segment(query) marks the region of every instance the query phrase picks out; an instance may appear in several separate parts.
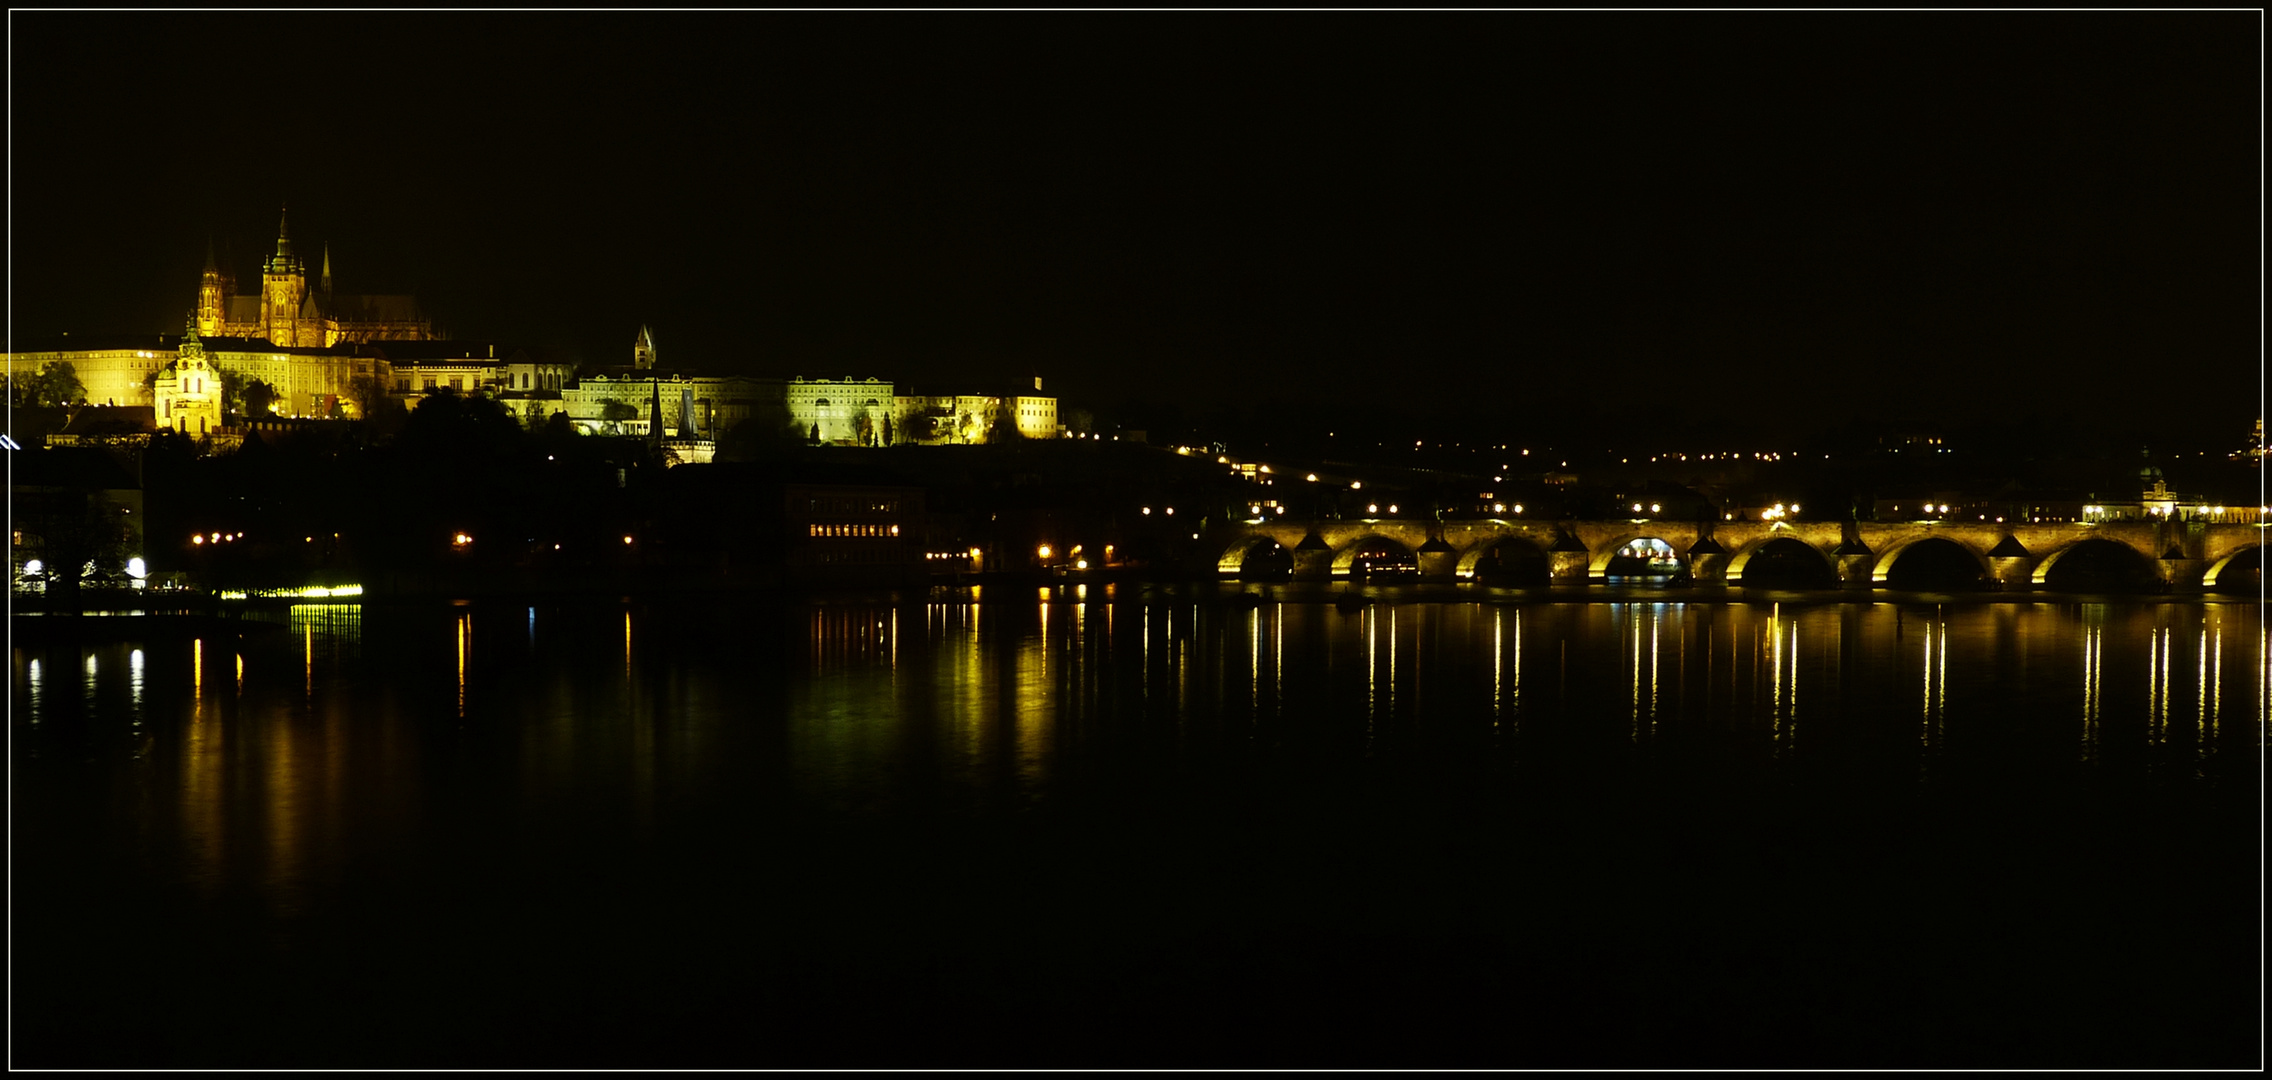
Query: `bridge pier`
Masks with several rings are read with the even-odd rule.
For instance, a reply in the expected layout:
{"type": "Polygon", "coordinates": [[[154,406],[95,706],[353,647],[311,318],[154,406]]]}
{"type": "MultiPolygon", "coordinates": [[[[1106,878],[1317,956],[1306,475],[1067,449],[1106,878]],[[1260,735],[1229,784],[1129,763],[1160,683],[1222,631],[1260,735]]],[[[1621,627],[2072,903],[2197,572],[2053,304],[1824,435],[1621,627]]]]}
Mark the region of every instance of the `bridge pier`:
{"type": "Polygon", "coordinates": [[[1866,550],[1858,553],[1842,551],[1834,557],[1836,574],[1841,588],[1866,590],[1874,587],[1872,575],[1876,558],[1866,550]]]}
{"type": "Polygon", "coordinates": [[[1418,577],[1425,582],[1451,582],[1455,580],[1459,553],[1441,538],[1436,536],[1424,544],[1416,554],[1418,577]]]}
{"type": "Polygon", "coordinates": [[[1590,554],[1584,551],[1570,551],[1556,550],[1549,553],[1551,583],[1561,585],[1575,584],[1582,585],[1587,584],[1589,580],[1590,554]]]}
{"type": "Polygon", "coordinates": [[[2025,591],[2033,587],[2033,571],[2036,560],[2025,556],[1991,556],[1988,560],[1990,567],[1990,580],[1992,588],[1998,591],[2025,591]]]}
{"type": "Polygon", "coordinates": [[[2169,591],[2196,592],[2202,589],[2206,565],[2204,560],[2188,558],[2165,558],[2157,560],[2161,581],[2169,591]]]}
{"type": "Polygon", "coordinates": [[[1325,581],[1331,578],[1333,555],[1331,548],[1313,528],[1292,551],[1293,560],[1292,579],[1302,581],[1325,581]]]}

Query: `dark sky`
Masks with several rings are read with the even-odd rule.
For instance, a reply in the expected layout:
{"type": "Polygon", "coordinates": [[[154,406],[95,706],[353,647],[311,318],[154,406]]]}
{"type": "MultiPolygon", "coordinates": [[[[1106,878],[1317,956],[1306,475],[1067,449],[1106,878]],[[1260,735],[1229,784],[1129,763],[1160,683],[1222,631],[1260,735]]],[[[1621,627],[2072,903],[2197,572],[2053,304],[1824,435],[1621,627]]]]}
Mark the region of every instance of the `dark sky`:
{"type": "Polygon", "coordinates": [[[1398,402],[1415,413],[1519,413],[1574,396],[1763,415],[1970,418],[2004,409],[2163,414],[2242,434],[2260,408],[2260,14],[2248,13],[627,14],[11,13],[11,331],[178,330],[211,234],[249,276],[289,200],[295,239],[312,260],[328,239],[342,292],[413,291],[456,336],[557,343],[620,362],[641,322],[654,326],[667,364],[768,374],[876,375],[940,388],[1038,373],[1069,397],[1398,402]]]}

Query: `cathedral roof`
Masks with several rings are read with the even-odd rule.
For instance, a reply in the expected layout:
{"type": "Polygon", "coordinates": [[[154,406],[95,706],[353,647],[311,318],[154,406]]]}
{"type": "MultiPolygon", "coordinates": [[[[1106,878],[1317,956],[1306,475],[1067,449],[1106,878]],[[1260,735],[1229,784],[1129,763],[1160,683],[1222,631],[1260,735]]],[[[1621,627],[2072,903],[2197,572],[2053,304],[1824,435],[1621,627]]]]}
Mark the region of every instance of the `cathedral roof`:
{"type": "Polygon", "coordinates": [[[331,298],[331,316],[343,321],[384,322],[422,322],[426,320],[413,295],[400,294],[368,294],[356,295],[340,294],[331,298]]]}

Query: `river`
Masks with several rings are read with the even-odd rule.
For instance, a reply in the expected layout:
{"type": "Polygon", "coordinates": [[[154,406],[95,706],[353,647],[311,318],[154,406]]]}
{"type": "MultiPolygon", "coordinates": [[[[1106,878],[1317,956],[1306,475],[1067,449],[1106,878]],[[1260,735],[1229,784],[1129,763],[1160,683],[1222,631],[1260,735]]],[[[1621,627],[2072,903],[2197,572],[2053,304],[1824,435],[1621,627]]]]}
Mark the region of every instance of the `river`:
{"type": "Polygon", "coordinates": [[[788,603],[307,604],[268,612],[264,634],[15,648],[12,713],[14,1064],[31,1067],[1173,1066],[1378,1067],[2255,1067],[2260,1043],[2261,764],[2267,694],[2266,632],[2253,601],[1619,599],[1422,602],[1391,588],[1363,609],[1119,585],[788,603]]]}

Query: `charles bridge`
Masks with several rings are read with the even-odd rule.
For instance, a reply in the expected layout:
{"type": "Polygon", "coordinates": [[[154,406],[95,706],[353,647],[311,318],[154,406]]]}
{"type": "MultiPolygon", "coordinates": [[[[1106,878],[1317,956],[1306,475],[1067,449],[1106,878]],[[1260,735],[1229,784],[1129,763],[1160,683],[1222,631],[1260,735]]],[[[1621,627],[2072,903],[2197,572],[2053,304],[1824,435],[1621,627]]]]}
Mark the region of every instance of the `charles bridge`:
{"type": "Polygon", "coordinates": [[[1295,580],[1346,579],[1360,554],[1399,551],[1412,557],[1422,580],[1463,581],[1474,579],[1480,565],[1499,548],[1501,557],[1543,558],[1554,584],[1598,583],[1607,577],[1612,559],[1634,541],[1660,540],[1697,583],[1742,585],[1747,566],[1772,544],[1780,553],[1811,549],[1847,588],[1885,587],[1898,560],[1926,544],[1949,544],[1971,556],[1994,588],[2013,590],[2043,586],[2059,561],[2079,550],[2126,552],[2139,572],[2173,590],[2214,587],[2236,558],[2263,546],[2265,525],[2189,521],[2030,523],[1770,521],[1690,522],[1642,519],[1578,521],[1386,519],[1236,522],[1217,526],[1207,537],[1224,577],[1239,575],[1249,557],[1275,544],[1291,553],[1295,580]]]}

